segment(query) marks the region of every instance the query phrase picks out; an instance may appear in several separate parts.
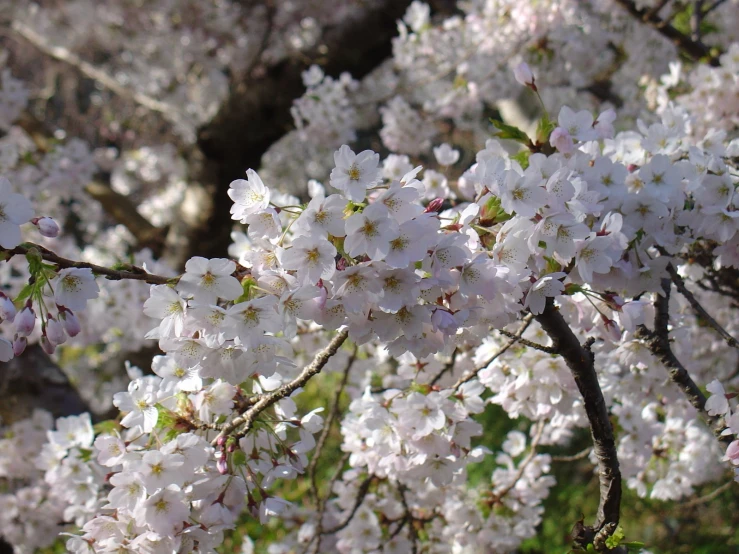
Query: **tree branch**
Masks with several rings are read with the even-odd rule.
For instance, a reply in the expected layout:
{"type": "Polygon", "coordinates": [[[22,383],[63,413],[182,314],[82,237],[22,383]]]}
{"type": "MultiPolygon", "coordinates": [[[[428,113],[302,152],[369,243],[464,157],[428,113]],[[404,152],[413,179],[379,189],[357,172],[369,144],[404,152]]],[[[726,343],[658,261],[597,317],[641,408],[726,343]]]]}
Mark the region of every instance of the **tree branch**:
{"type": "Polygon", "coordinates": [[[24,39],[45,54],[52,58],[67,64],[75,68],[86,77],[93,79],[120,97],[132,100],[139,105],[151,111],[161,113],[163,117],[172,123],[179,125],[187,125],[186,118],[183,113],[172,106],[123,85],[106,73],[93,65],[83,60],[72,52],[60,46],[54,46],[47,43],[44,37],[28,26],[17,20],[11,23],[10,27],[15,34],[24,39]]]}
{"type": "Polygon", "coordinates": [[[576,544],[586,545],[594,542],[602,530],[613,532],[618,524],[620,515],[621,485],[621,476],[612,426],[610,421],[607,407],[599,385],[592,352],[580,343],[558,309],[554,306],[553,299],[548,298],[545,311],[535,318],[554,343],[554,347],[565,360],[572,373],[583,400],[589,422],[595,452],[598,462],[600,489],[600,501],[595,522],[592,527],[580,526],[574,538],[576,544]]]}
{"type": "Polygon", "coordinates": [[[637,330],[636,336],[644,340],[653,355],[668,369],[670,378],[683,392],[689,401],[702,416],[719,440],[727,444],[731,442],[731,437],[720,435],[724,428],[723,419],[710,416],[705,409],[706,399],[704,394],[692,379],[685,368],[672,351],[670,343],[668,327],[669,321],[669,301],[671,285],[670,280],[665,278],[661,281],[665,295],[657,295],[654,304],[655,309],[654,324],[654,330],[651,331],[642,325],[637,330]]]}
{"type": "Polygon", "coordinates": [[[709,47],[699,40],[695,40],[681,32],[673,26],[663,20],[654,12],[645,8],[639,9],[632,0],[615,0],[635,18],[647,24],[672,42],[687,55],[697,61],[707,59],[707,63],[715,67],[719,65],[719,61],[717,57],[712,55],[709,47]]]}
{"type": "Polygon", "coordinates": [[[6,249],[0,248],[0,252],[6,253],[11,257],[15,255],[25,255],[34,250],[38,251],[41,256],[44,260],[57,265],[60,269],[69,268],[89,268],[96,274],[104,276],[110,280],[134,280],[143,281],[150,284],[171,284],[177,281],[179,277],[166,277],[149,273],[143,269],[132,265],[127,265],[125,269],[118,270],[85,262],[71,260],[60,256],[48,249],[40,245],[34,243],[26,242],[12,249],[6,249]]]}
{"type": "Polygon", "coordinates": [[[345,329],[338,333],[323,350],[318,352],[311,363],[303,368],[299,375],[292,380],[271,393],[263,395],[260,399],[241,415],[235,418],[225,425],[219,434],[211,443],[215,447],[222,437],[226,437],[239,427],[243,426],[241,430],[233,436],[238,439],[246,435],[252,428],[255,418],[262,412],[283,398],[290,396],[294,391],[303,386],[314,376],[319,373],[328,362],[337,352],[348,336],[348,330],[345,329]]]}
{"type": "Polygon", "coordinates": [[[705,309],[698,301],[690,290],[687,289],[684,279],[679,274],[673,265],[669,262],[667,269],[677,289],[690,304],[698,317],[718,332],[728,345],[735,348],[739,348],[739,342],[720,325],[705,309]]]}

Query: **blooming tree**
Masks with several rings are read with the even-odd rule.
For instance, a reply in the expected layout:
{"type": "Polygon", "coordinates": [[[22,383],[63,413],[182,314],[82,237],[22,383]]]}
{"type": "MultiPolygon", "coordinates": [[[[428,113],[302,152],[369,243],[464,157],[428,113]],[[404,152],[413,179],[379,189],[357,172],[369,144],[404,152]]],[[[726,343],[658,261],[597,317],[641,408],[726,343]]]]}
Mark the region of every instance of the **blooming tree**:
{"type": "Polygon", "coordinates": [[[15,77],[7,55],[0,88],[0,273],[0,310],[0,395],[25,361],[42,354],[74,383],[90,409],[8,409],[0,449],[0,536],[23,554],[64,539],[68,552],[213,553],[243,521],[280,522],[282,533],[267,546],[269,553],[513,552],[537,532],[554,479],[552,449],[567,449],[581,429],[590,433],[590,447],[574,457],[589,458],[598,482],[598,508],[578,522],[564,520],[575,552],[634,552],[643,548],[619,524],[623,489],[660,501],[680,501],[707,483],[739,481],[738,273],[739,269],[739,55],[737,3],[479,1],[406,5],[390,51],[357,75],[295,65],[294,59],[351,45],[356,28],[376,24],[387,2],[340,3],[330,15],[322,3],[153,2],[142,11],[136,2],[78,2],[54,6],[8,7],[19,67],[25,47],[98,83],[93,104],[105,115],[105,96],[164,119],[170,132],[152,132],[143,121],[105,123],[115,149],[56,130],[48,139],[27,119],[39,90],[15,77]],[[244,167],[239,148],[217,149],[248,109],[227,110],[245,97],[228,79],[259,79],[272,74],[271,91],[301,81],[306,91],[289,100],[294,130],[268,141],[254,167],[244,167]],[[492,405],[516,423],[494,446],[483,441],[485,414],[492,405]],[[302,398],[318,382],[328,403],[306,410],[302,398]],[[197,175],[213,175],[216,159],[222,163],[213,197],[197,175]],[[327,460],[327,445],[338,433],[342,456],[327,460]],[[297,499],[284,496],[288,480],[305,485],[297,499]],[[481,465],[495,468],[473,487],[471,473],[481,465]],[[107,53],[99,63],[84,58],[85,48],[107,53]],[[89,36],[82,30],[97,18],[105,22],[89,36]],[[345,18],[350,31],[335,31],[345,18]]]}

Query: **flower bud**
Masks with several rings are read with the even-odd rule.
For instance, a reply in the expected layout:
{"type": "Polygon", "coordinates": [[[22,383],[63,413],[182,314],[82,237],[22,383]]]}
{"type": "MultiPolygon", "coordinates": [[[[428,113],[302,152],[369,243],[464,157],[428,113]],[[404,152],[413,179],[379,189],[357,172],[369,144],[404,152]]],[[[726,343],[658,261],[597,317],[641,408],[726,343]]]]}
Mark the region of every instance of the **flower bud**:
{"type": "Polygon", "coordinates": [[[535,91],[537,90],[535,83],[535,79],[533,74],[529,66],[524,62],[523,62],[514,67],[513,71],[516,81],[523,85],[528,87],[535,91]]]}
{"type": "Polygon", "coordinates": [[[45,332],[47,337],[52,344],[56,345],[60,345],[66,341],[66,336],[62,324],[53,317],[49,317],[47,321],[46,326],[45,332]]]}
{"type": "Polygon", "coordinates": [[[25,350],[27,346],[27,341],[26,337],[16,335],[16,336],[13,342],[13,350],[15,357],[20,356],[25,350]]]}
{"type": "Polygon", "coordinates": [[[444,201],[444,198],[436,198],[429,203],[425,210],[425,213],[430,213],[437,212],[441,211],[444,201]]]}
{"type": "Polygon", "coordinates": [[[71,310],[67,310],[60,314],[60,320],[62,324],[64,329],[69,336],[70,337],[74,337],[81,332],[81,324],[79,320],[75,314],[71,310]]]}
{"type": "Polygon", "coordinates": [[[13,303],[7,296],[0,292],[0,318],[1,318],[10,322],[13,322],[17,312],[15,307],[13,303]]]}
{"type": "Polygon", "coordinates": [[[49,355],[54,354],[56,347],[48,338],[46,335],[42,335],[40,341],[41,346],[45,353],[49,355]]]}
{"type": "Polygon", "coordinates": [[[217,468],[220,474],[224,475],[228,473],[228,467],[227,460],[225,455],[223,455],[217,462],[217,468]]]}
{"type": "Polygon", "coordinates": [[[38,228],[41,235],[45,237],[52,238],[56,238],[59,234],[60,230],[59,226],[56,221],[49,217],[43,217],[38,219],[35,223],[38,228]]]}
{"type": "Polygon", "coordinates": [[[16,317],[14,321],[16,332],[21,336],[27,336],[31,334],[35,326],[35,322],[36,320],[33,308],[27,305],[16,317]]]}

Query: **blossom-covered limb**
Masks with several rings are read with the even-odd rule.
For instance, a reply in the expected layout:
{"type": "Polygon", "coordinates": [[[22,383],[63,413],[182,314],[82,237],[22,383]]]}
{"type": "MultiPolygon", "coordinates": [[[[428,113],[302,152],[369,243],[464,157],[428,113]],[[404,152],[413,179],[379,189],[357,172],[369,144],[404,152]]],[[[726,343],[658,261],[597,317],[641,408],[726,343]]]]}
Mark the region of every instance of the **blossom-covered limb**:
{"type": "Polygon", "coordinates": [[[521,337],[518,334],[512,333],[504,329],[500,329],[499,332],[505,336],[509,338],[514,339],[521,344],[528,347],[533,348],[540,351],[551,354],[556,354],[557,352],[553,347],[545,346],[521,337]]]}
{"type": "Polygon", "coordinates": [[[135,266],[127,266],[129,269],[114,269],[86,262],[77,261],[61,257],[52,251],[38,244],[28,242],[20,245],[12,249],[0,249],[0,251],[10,256],[21,255],[25,255],[35,249],[40,254],[41,258],[56,265],[61,269],[73,268],[82,269],[90,269],[93,273],[104,276],[110,280],[134,280],[143,281],[150,284],[166,285],[175,282],[177,278],[166,277],[149,273],[142,269],[135,266]]]}
{"type": "Polygon", "coordinates": [[[264,396],[244,413],[230,421],[222,430],[218,436],[212,441],[211,445],[217,445],[221,437],[226,437],[239,427],[243,426],[240,432],[235,435],[237,439],[246,435],[251,428],[255,419],[258,415],[281,399],[290,396],[294,391],[303,386],[314,376],[319,373],[328,362],[337,352],[348,336],[348,330],[344,329],[335,336],[324,349],[318,352],[311,363],[304,368],[296,378],[271,393],[264,396]]]}
{"type": "Polygon", "coordinates": [[[621,476],[612,426],[606,404],[597,377],[592,353],[581,344],[559,311],[554,305],[553,298],[548,298],[545,311],[535,318],[552,340],[556,349],[566,362],[572,373],[582,397],[590,426],[596,456],[598,460],[600,487],[600,501],[595,523],[592,527],[582,526],[574,537],[576,543],[587,544],[592,543],[597,533],[607,525],[613,525],[613,530],[620,520],[621,476]]]}

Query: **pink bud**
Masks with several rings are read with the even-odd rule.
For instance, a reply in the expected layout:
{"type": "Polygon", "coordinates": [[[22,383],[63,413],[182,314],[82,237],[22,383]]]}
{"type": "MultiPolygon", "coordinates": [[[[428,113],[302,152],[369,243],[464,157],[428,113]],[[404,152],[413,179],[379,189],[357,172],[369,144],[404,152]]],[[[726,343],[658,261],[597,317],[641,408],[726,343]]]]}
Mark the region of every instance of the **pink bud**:
{"type": "Polygon", "coordinates": [[[570,154],[574,152],[574,143],[568,131],[558,126],[551,134],[550,139],[550,144],[559,151],[564,154],[570,154]]]}
{"type": "Polygon", "coordinates": [[[35,322],[36,320],[34,311],[30,306],[26,306],[15,318],[14,322],[17,333],[21,336],[27,336],[31,334],[35,326],[35,322]]]}
{"type": "Polygon", "coordinates": [[[51,343],[46,335],[42,335],[40,341],[41,346],[44,351],[49,355],[54,354],[56,347],[53,343],[51,343]]]}
{"type": "Polygon", "coordinates": [[[436,198],[429,203],[425,210],[425,213],[440,212],[443,205],[444,199],[442,198],[436,198]]]}
{"type": "Polygon", "coordinates": [[[227,440],[227,437],[225,436],[219,436],[217,440],[217,445],[223,447],[225,444],[227,440]]]}
{"type": "Polygon", "coordinates": [[[739,465],[739,440],[736,440],[729,444],[727,450],[725,459],[731,460],[735,465],[739,465]]]}
{"type": "Polygon", "coordinates": [[[81,332],[81,325],[79,320],[75,314],[71,310],[67,310],[60,314],[60,319],[65,331],[70,337],[74,337],[81,332]]]}
{"type": "Polygon", "coordinates": [[[60,230],[59,225],[51,218],[47,217],[43,217],[38,219],[35,223],[38,228],[41,235],[45,237],[52,238],[56,238],[59,234],[60,230]]]}
{"type": "Polygon", "coordinates": [[[224,454],[217,462],[217,468],[220,474],[224,475],[228,473],[228,466],[227,462],[226,457],[224,454]]]}
{"type": "Polygon", "coordinates": [[[21,355],[25,350],[27,345],[27,341],[26,337],[20,336],[16,336],[13,342],[13,352],[16,357],[21,355]]]}
{"type": "Polygon", "coordinates": [[[535,91],[537,90],[535,83],[535,79],[533,74],[529,66],[524,61],[516,66],[513,70],[515,79],[521,84],[530,88],[535,91]]]}
{"type": "Polygon", "coordinates": [[[346,269],[347,265],[347,261],[344,257],[340,258],[336,264],[336,269],[339,271],[343,271],[346,269]]]}
{"type": "Polygon", "coordinates": [[[12,301],[6,296],[2,293],[0,293],[0,317],[5,320],[12,322],[17,314],[16,309],[12,301]]]}
{"type": "Polygon", "coordinates": [[[55,345],[60,345],[66,341],[66,336],[62,324],[58,321],[52,317],[49,317],[47,321],[46,328],[46,335],[50,342],[55,345]]]}

